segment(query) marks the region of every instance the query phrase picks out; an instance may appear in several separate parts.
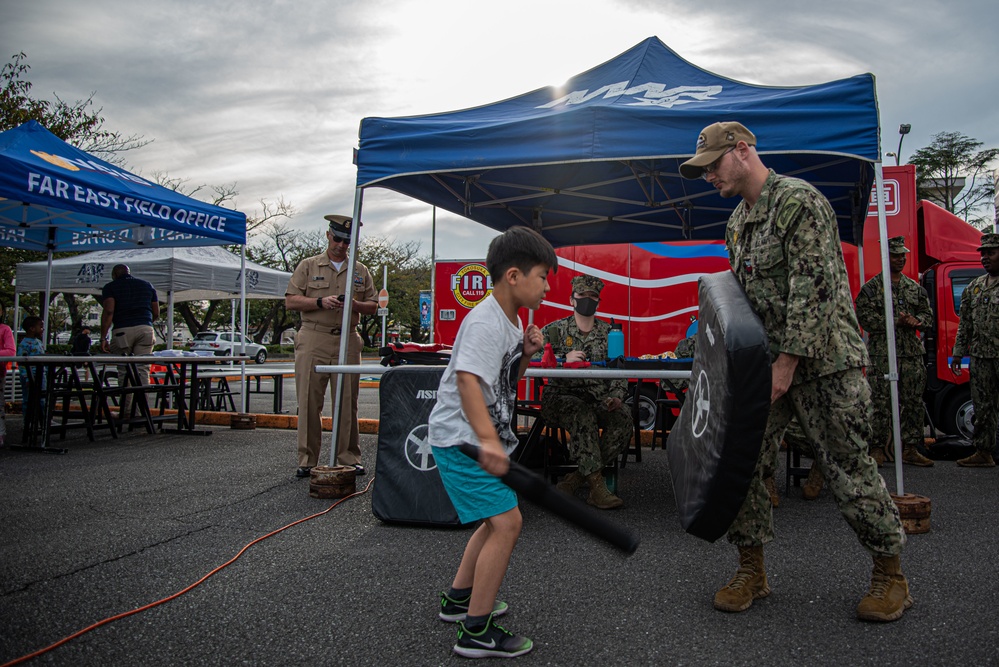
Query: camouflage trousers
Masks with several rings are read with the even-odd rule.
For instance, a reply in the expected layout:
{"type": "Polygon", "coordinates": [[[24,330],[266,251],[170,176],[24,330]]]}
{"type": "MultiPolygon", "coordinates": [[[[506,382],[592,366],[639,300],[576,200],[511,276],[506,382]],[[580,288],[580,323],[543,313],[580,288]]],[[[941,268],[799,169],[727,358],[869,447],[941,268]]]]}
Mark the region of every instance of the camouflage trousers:
{"type": "MultiPolygon", "coordinates": [[[[922,444],[924,436],[925,414],[923,398],[926,382],[926,371],[924,359],[920,357],[897,357],[899,378],[898,387],[901,441],[903,445],[913,445],[922,444]]],[[[890,392],[890,382],[884,378],[888,371],[888,361],[886,357],[872,355],[870,364],[867,369],[867,379],[871,389],[873,407],[871,449],[882,447],[892,442],[892,416],[890,392]]]]}
{"type": "MultiPolygon", "coordinates": [[[[792,418],[796,417],[808,441],[812,443],[815,460],[841,512],[863,546],[874,556],[892,556],[900,554],[905,538],[898,511],[878,471],[876,463],[867,453],[870,414],[870,389],[860,369],[849,369],[794,386],[771,407],[767,430],[772,442],[774,433],[783,433],[792,418]]],[[[747,497],[728,533],[729,541],[738,546],[759,546],[774,538],[771,502],[763,481],[764,468],[769,464],[768,445],[764,444],[747,497]]]]}
{"type": "Polygon", "coordinates": [[[973,440],[976,450],[983,453],[992,453],[996,447],[997,425],[999,425],[999,359],[971,357],[969,366],[971,398],[974,406],[974,431],[973,440]]]}
{"type": "Polygon", "coordinates": [[[779,447],[782,441],[786,442],[787,446],[792,448],[804,455],[814,458],[813,448],[796,419],[792,418],[788,424],[780,427],[772,420],[768,420],[761,453],[761,462],[760,466],[763,479],[774,477],[778,466],[779,447]]]}
{"type": "Polygon", "coordinates": [[[568,446],[570,457],[578,466],[579,472],[585,476],[598,471],[611,462],[626,449],[634,432],[634,425],[629,407],[623,404],[616,410],[608,412],[601,401],[588,394],[581,395],[555,392],[548,390],[542,394],[541,415],[548,425],[564,428],[569,433],[568,446]]]}

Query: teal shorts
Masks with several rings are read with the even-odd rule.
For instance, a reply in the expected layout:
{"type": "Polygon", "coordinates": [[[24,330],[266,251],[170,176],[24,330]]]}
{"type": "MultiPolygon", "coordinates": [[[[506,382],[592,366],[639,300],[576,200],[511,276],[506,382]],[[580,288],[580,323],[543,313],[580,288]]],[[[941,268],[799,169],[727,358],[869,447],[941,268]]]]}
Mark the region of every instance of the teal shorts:
{"type": "Polygon", "coordinates": [[[475,460],[461,452],[459,447],[441,447],[433,446],[433,453],[444,487],[456,510],[461,523],[466,524],[501,514],[518,506],[516,493],[495,476],[482,469],[475,460]]]}

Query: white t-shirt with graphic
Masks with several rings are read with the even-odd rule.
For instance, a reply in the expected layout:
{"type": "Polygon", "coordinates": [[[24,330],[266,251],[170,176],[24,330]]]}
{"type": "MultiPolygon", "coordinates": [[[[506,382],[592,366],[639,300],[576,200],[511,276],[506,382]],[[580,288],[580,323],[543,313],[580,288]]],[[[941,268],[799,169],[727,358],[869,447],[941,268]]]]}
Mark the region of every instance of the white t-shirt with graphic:
{"type": "Polygon", "coordinates": [[[462,409],[460,396],[457,387],[457,371],[469,372],[478,377],[489,415],[508,455],[514,450],[518,441],[512,429],[515,408],[518,376],[523,347],[523,331],[521,322],[516,326],[511,323],[494,297],[490,295],[471,311],[460,326],[453,349],[452,358],[442,377],[437,394],[437,402],[429,418],[429,441],[433,446],[446,447],[469,443],[479,443],[462,409]]]}

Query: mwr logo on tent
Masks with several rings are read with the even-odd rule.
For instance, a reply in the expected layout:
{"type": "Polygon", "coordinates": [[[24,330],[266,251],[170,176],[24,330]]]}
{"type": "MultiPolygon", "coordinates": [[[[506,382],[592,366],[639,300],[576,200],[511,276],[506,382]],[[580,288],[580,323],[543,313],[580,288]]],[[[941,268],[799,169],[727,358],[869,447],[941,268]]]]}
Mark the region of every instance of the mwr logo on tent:
{"type": "Polygon", "coordinates": [[[96,161],[70,158],[32,149],[31,153],[42,160],[48,163],[66,170],[74,172],[82,170],[107,174],[113,177],[133,183],[146,186],[153,185],[145,180],[132,174],[106,166],[96,161]]]}
{"type": "MultiPolygon", "coordinates": [[[[249,289],[254,288],[260,283],[260,276],[259,271],[251,269],[245,269],[246,283],[246,288],[249,289]]],[[[238,273],[235,280],[235,288],[237,292],[240,288],[240,278],[238,273]]]]}
{"type": "Polygon", "coordinates": [[[103,282],[104,278],[104,263],[87,263],[82,265],[77,274],[76,279],[76,284],[90,284],[103,282]]]}
{"type": "Polygon", "coordinates": [[[719,85],[679,86],[667,89],[665,84],[650,82],[630,87],[627,80],[600,87],[591,93],[589,89],[574,91],[558,99],[535,108],[554,108],[562,105],[569,106],[583,104],[593,99],[632,96],[631,106],[652,106],[664,108],[671,108],[677,105],[709,101],[722,92],[723,87],[719,85]]]}

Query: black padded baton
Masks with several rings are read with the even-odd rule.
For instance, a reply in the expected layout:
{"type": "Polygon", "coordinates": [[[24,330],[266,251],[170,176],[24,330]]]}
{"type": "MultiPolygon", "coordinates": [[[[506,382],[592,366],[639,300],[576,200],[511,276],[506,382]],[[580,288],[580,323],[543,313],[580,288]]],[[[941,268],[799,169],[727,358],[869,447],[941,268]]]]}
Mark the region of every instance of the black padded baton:
{"type": "MultiPolygon", "coordinates": [[[[501,479],[508,486],[530,501],[550,511],[575,524],[591,534],[608,542],[629,555],[635,552],[640,542],[638,535],[626,527],[615,523],[577,499],[559,491],[539,476],[518,463],[511,460],[509,470],[501,479]]],[[[479,448],[469,444],[462,444],[460,448],[462,452],[477,461],[479,448]]]]}

